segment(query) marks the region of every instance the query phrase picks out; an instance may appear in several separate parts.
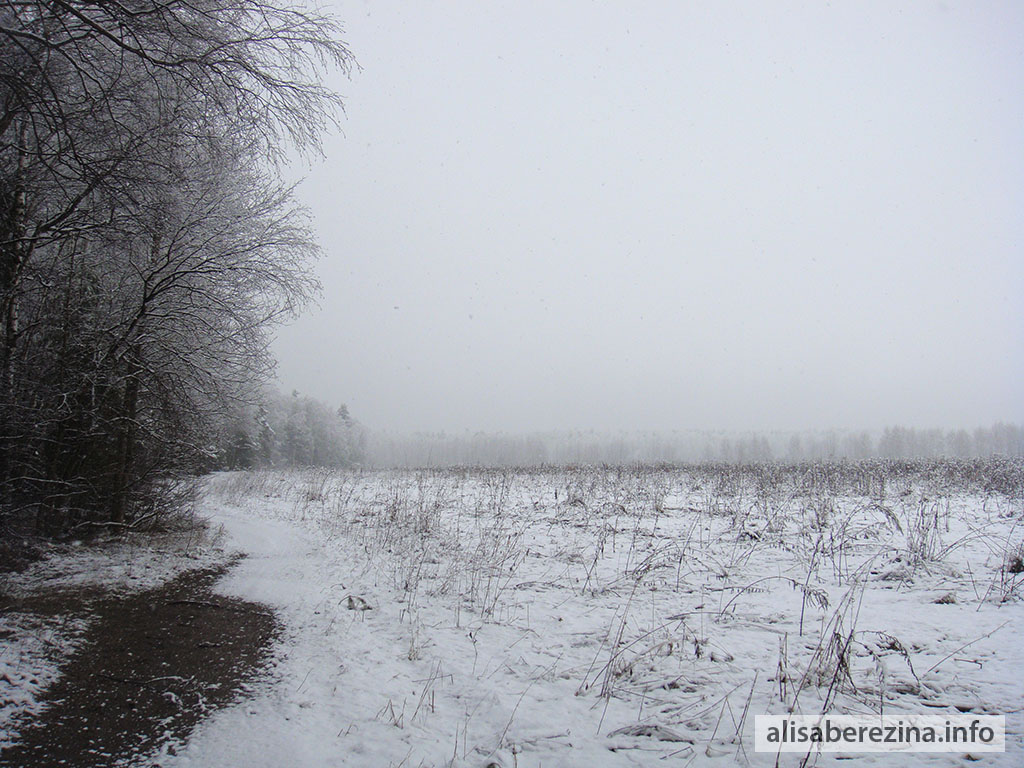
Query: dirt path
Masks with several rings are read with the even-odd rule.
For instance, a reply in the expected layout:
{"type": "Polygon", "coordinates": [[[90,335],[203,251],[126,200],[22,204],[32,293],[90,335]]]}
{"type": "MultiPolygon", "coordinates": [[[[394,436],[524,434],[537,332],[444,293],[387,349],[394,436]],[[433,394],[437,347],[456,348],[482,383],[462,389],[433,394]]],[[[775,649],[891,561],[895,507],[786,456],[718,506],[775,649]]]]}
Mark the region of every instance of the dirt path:
{"type": "Polygon", "coordinates": [[[58,605],[62,613],[86,612],[92,617],[82,645],[61,669],[61,678],[46,692],[46,711],[22,729],[19,740],[0,754],[0,766],[28,768],[57,766],[109,766],[149,752],[168,740],[184,738],[207,713],[238,698],[243,686],[263,666],[279,627],[274,615],[262,605],[212,594],[211,587],[231,566],[187,572],[162,587],[126,597],[98,597],[70,592],[62,605],[54,595],[35,606],[28,600],[12,609],[50,612],[58,605]]]}

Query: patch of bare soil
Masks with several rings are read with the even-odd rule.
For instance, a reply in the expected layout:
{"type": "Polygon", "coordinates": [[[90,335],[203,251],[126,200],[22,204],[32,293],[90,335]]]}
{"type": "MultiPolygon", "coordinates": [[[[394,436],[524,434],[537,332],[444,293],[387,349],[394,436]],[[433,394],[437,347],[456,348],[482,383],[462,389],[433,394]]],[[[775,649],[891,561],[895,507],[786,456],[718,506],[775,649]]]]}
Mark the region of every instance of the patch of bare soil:
{"type": "Polygon", "coordinates": [[[81,647],[61,668],[61,678],[45,693],[46,710],[21,728],[20,738],[0,755],[0,765],[24,768],[65,765],[87,767],[121,764],[148,753],[170,739],[183,739],[204,716],[239,697],[243,685],[254,677],[266,662],[279,626],[273,614],[263,606],[211,593],[212,586],[231,565],[188,572],[159,588],[126,597],[105,597],[81,592],[47,597],[34,607],[30,599],[6,608],[12,610],[89,614],[91,620],[81,647]]]}

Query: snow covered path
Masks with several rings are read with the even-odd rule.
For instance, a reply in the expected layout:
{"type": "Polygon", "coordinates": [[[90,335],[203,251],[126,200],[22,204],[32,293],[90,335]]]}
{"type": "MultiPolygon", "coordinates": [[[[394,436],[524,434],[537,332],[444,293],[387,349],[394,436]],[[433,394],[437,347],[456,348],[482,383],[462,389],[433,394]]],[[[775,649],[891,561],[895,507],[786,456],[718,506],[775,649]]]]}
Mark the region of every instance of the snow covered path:
{"type": "MultiPolygon", "coordinates": [[[[774,765],[776,756],[752,752],[752,716],[798,704],[803,713],[819,712],[836,666],[827,654],[829,638],[848,631],[858,641],[848,661],[851,678],[834,705],[848,712],[865,712],[884,696],[887,712],[1007,714],[1008,753],[982,756],[985,765],[1019,765],[1024,687],[1024,605],[1014,593],[1020,582],[1002,580],[999,544],[1015,536],[1018,504],[953,498],[931,531],[932,560],[910,567],[919,499],[891,503],[886,515],[908,515],[891,526],[872,503],[840,499],[829,513],[843,538],[826,550],[815,511],[784,502],[738,519],[705,494],[686,498],[671,488],[600,500],[620,485],[572,487],[580,478],[366,473],[343,477],[223,476],[213,482],[206,512],[246,558],[215,588],[221,593],[273,606],[285,628],[272,665],[241,703],[213,713],[184,744],[168,745],[156,759],[161,767],[486,766],[774,765]]],[[[876,754],[855,757],[858,766],[958,765],[964,754],[876,754]]],[[[849,760],[823,755],[817,765],[847,765],[849,760]]],[[[797,765],[800,755],[788,755],[780,764],[797,765]]]]}
{"type": "Polygon", "coordinates": [[[209,515],[212,524],[224,526],[229,545],[248,555],[218,586],[217,592],[253,600],[272,606],[285,621],[285,639],[270,675],[272,684],[241,705],[218,713],[195,737],[173,763],[165,756],[160,765],[195,765],[304,766],[348,764],[338,735],[344,704],[338,697],[338,686],[346,665],[332,642],[332,627],[325,607],[335,595],[328,586],[332,575],[325,554],[302,528],[291,522],[246,516],[240,510],[220,509],[209,515]]]}
{"type": "Polygon", "coordinates": [[[170,744],[158,758],[159,765],[212,768],[232,766],[373,766],[401,765],[510,766],[521,763],[508,751],[497,748],[513,720],[524,720],[541,729],[562,756],[561,765],[569,754],[582,765],[636,765],[635,760],[618,758],[601,742],[576,752],[570,729],[564,727],[566,709],[578,709],[585,719],[600,718],[593,701],[582,702],[574,697],[578,682],[563,679],[559,694],[538,688],[528,700],[533,683],[507,666],[524,664],[523,655],[508,652],[524,639],[520,631],[492,626],[428,626],[382,587],[377,573],[345,562],[334,546],[292,519],[272,519],[223,505],[208,515],[213,526],[223,526],[229,546],[248,555],[216,586],[219,593],[267,604],[277,610],[285,626],[283,642],[265,686],[257,686],[252,699],[214,714],[184,747],[170,744]],[[490,733],[494,745],[490,749],[473,740],[477,732],[490,733]],[[437,692],[448,692],[443,705],[437,692]]]}

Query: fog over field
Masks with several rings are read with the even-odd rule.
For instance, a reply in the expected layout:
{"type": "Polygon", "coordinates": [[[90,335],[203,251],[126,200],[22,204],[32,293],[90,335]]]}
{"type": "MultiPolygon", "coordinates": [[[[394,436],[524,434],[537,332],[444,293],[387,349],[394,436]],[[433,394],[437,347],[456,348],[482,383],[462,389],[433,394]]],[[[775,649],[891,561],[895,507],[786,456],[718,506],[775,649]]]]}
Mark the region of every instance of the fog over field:
{"type": "Polygon", "coordinates": [[[951,429],[1024,421],[1024,142],[1024,6],[1014,3],[453,3],[330,2],[361,69],[331,82],[346,98],[342,130],[325,140],[323,162],[298,162],[292,168],[323,248],[321,306],[279,333],[279,384],[334,404],[341,402],[370,430],[472,432],[727,430],[880,430],[889,425],[951,429]]]}
{"type": "Polygon", "coordinates": [[[710,766],[813,768],[1024,765],[1024,30],[1024,3],[1014,0],[511,2],[352,0],[0,0],[0,768],[170,768],[468,768],[710,766]]]}

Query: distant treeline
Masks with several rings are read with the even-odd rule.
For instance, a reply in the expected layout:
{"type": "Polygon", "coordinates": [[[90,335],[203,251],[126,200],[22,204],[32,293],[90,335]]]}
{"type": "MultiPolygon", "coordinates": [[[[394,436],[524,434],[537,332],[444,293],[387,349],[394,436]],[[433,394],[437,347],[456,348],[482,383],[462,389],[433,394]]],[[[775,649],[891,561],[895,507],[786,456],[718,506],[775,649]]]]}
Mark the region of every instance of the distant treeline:
{"type": "Polygon", "coordinates": [[[419,433],[411,435],[369,434],[366,445],[366,462],[375,467],[437,467],[459,465],[514,466],[540,465],[715,462],[802,461],[829,459],[861,460],[871,458],[905,459],[950,457],[959,458],[980,458],[997,455],[1024,457],[1024,426],[1000,423],[986,428],[950,430],[890,427],[880,432],[854,431],[735,433],[693,431],[660,433],[554,432],[519,435],[495,433],[419,433]]]}
{"type": "Polygon", "coordinates": [[[334,409],[322,402],[294,391],[286,396],[270,389],[258,405],[241,408],[225,426],[216,455],[214,469],[242,469],[276,467],[347,467],[363,462],[366,438],[364,430],[350,415],[346,404],[334,409]]]}

